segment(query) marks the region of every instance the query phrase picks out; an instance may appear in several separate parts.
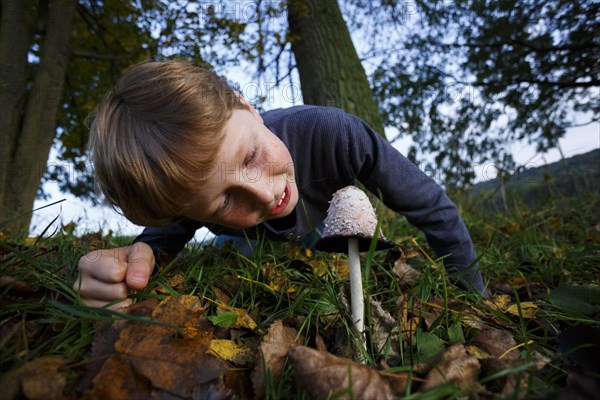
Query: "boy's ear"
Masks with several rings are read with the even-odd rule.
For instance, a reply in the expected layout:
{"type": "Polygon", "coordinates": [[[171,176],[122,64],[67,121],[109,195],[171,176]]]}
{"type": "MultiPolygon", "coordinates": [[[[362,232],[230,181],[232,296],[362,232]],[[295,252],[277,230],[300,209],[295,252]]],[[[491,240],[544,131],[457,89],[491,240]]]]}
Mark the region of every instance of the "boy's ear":
{"type": "Polygon", "coordinates": [[[261,123],[263,123],[263,119],[260,115],[241,95],[237,92],[235,92],[236,97],[238,97],[238,98],[244,107],[248,109],[261,123]]]}

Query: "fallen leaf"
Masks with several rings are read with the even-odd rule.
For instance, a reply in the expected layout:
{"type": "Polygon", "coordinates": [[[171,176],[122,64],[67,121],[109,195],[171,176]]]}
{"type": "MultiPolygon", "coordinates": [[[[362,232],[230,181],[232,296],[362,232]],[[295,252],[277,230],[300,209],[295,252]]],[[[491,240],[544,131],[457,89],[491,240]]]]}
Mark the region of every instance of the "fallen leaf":
{"type": "Polygon", "coordinates": [[[487,359],[492,357],[490,354],[478,347],[473,345],[468,345],[464,347],[468,353],[474,356],[479,360],[487,359]]]}
{"type": "Polygon", "coordinates": [[[8,292],[16,292],[20,293],[25,294],[33,293],[34,291],[28,283],[24,281],[18,280],[14,277],[6,275],[2,275],[0,278],[0,287],[8,292]]]}
{"type": "Polygon", "coordinates": [[[327,352],[327,347],[322,337],[317,333],[316,337],[315,338],[315,348],[320,351],[327,352]]]}
{"type": "Polygon", "coordinates": [[[228,371],[228,367],[222,360],[206,353],[210,345],[210,340],[215,339],[214,333],[199,328],[209,326],[203,314],[203,309],[197,297],[193,296],[166,297],[152,312],[153,321],[169,325],[159,325],[129,321],[121,332],[114,348],[121,354],[127,356],[134,371],[149,380],[153,387],[183,397],[189,397],[196,386],[217,383],[221,376],[228,371]]]}
{"type": "Polygon", "coordinates": [[[582,315],[593,315],[600,312],[600,288],[589,285],[564,285],[552,290],[549,296],[549,301],[555,306],[569,314],[582,315]]]}
{"type": "Polygon", "coordinates": [[[262,273],[269,287],[274,291],[281,293],[293,293],[297,291],[297,287],[288,284],[286,277],[280,269],[274,269],[272,262],[267,261],[264,265],[262,269],[262,273]]]}
{"type": "Polygon", "coordinates": [[[27,399],[34,400],[59,399],[63,397],[63,392],[66,382],[66,378],[64,373],[57,370],[66,363],[66,359],[61,356],[45,356],[34,359],[15,370],[3,375],[0,379],[0,386],[2,389],[2,398],[9,399],[13,399],[18,398],[21,391],[27,399]]]}
{"type": "Polygon", "coordinates": [[[370,367],[352,362],[351,360],[339,357],[304,346],[295,345],[290,348],[288,355],[294,369],[294,373],[299,386],[309,391],[313,398],[338,398],[361,399],[393,399],[395,394],[390,385],[378,372],[370,367]]]}
{"type": "Polygon", "coordinates": [[[213,287],[213,290],[215,295],[219,300],[221,303],[228,304],[231,300],[231,298],[222,290],[217,287],[213,287]]]}
{"type": "Polygon", "coordinates": [[[230,340],[218,339],[214,339],[210,341],[208,352],[215,355],[225,361],[229,361],[239,365],[248,365],[253,361],[254,353],[251,349],[245,346],[237,344],[230,340]]]}
{"type": "Polygon", "coordinates": [[[401,320],[402,330],[402,335],[405,340],[410,342],[411,338],[417,334],[417,329],[420,323],[421,319],[418,317],[411,317],[406,320],[401,320]]]}
{"type": "Polygon", "coordinates": [[[513,352],[505,353],[510,349],[515,348],[516,342],[513,337],[509,332],[488,326],[479,333],[470,339],[467,343],[467,345],[472,345],[477,347],[488,353],[497,359],[503,355],[506,360],[513,360],[518,358],[518,352],[513,352]]]}
{"type": "MultiPolygon", "coordinates": [[[[114,346],[119,337],[119,334],[126,324],[126,320],[117,320],[107,325],[99,322],[95,326],[97,330],[92,342],[90,360],[86,367],[84,374],[80,378],[77,389],[82,393],[91,388],[94,380],[108,357],[116,353],[114,346]]],[[[150,317],[154,308],[160,303],[155,299],[148,299],[131,305],[122,311],[128,314],[141,317],[150,317]]]]}
{"type": "Polygon", "coordinates": [[[519,311],[519,305],[513,304],[507,307],[506,312],[507,312],[513,315],[518,316],[522,315],[523,318],[535,318],[538,308],[533,302],[521,302],[520,304],[521,314],[519,311]]]}
{"type": "Polygon", "coordinates": [[[215,302],[217,309],[223,311],[223,310],[237,315],[235,322],[230,328],[241,329],[243,328],[262,333],[260,329],[257,329],[257,325],[255,321],[249,316],[246,310],[241,309],[229,306],[229,305],[217,302],[215,302]]]}
{"type": "Polygon", "coordinates": [[[527,279],[525,277],[519,276],[521,277],[514,277],[507,280],[507,283],[512,286],[516,286],[521,285],[527,283],[527,279]]]}
{"type": "Polygon", "coordinates": [[[117,354],[110,356],[94,380],[94,385],[88,393],[93,398],[145,398],[146,382],[150,384],[153,398],[170,398],[174,395],[185,398],[191,397],[194,392],[223,394],[230,393],[230,389],[223,389],[223,378],[229,370],[225,362],[207,352],[210,346],[210,340],[217,339],[214,326],[209,323],[203,315],[204,310],[196,296],[165,297],[152,311],[152,318],[155,323],[146,323],[127,321],[114,346],[117,354]],[[115,382],[121,382],[115,390],[122,395],[110,395],[115,382]],[[135,382],[129,382],[120,375],[139,377],[135,382]],[[108,393],[105,395],[94,396],[94,393],[108,393]],[[135,396],[129,394],[138,391],[135,396]]]}
{"type": "Polygon", "coordinates": [[[475,386],[475,390],[478,390],[476,383],[480,370],[480,365],[476,357],[468,353],[462,344],[454,344],[449,347],[430,361],[433,366],[427,375],[423,384],[419,390],[426,391],[438,386],[451,382],[463,389],[473,385],[475,386]]]}
{"type": "Polygon", "coordinates": [[[399,339],[397,331],[397,323],[389,313],[385,311],[379,302],[372,299],[370,300],[371,320],[370,319],[371,325],[369,331],[370,335],[370,339],[376,353],[383,354],[387,356],[399,356],[399,339]]]}
{"type": "Polygon", "coordinates": [[[163,294],[170,294],[174,291],[185,292],[185,278],[180,274],[176,274],[169,278],[166,288],[162,286],[156,289],[156,292],[163,294]]]}
{"type": "Polygon", "coordinates": [[[433,333],[429,332],[423,332],[419,330],[415,336],[414,341],[416,342],[418,351],[420,356],[422,360],[427,360],[439,353],[445,348],[446,344],[443,340],[433,333]]]}
{"type": "Polygon", "coordinates": [[[103,365],[99,372],[93,380],[93,386],[91,390],[84,393],[83,399],[126,399],[145,398],[149,397],[151,388],[149,380],[135,372],[128,356],[121,354],[117,354],[109,357],[103,365]]]}
{"type": "Polygon", "coordinates": [[[506,310],[508,305],[511,300],[511,296],[505,294],[495,296],[490,299],[483,299],[483,303],[490,308],[504,313],[506,310]]]}
{"type": "Polygon", "coordinates": [[[398,283],[402,286],[406,286],[411,287],[415,285],[420,279],[422,274],[407,263],[405,257],[402,257],[396,261],[395,260],[394,266],[392,269],[393,273],[398,277],[398,283]]]}
{"type": "Polygon", "coordinates": [[[207,319],[217,326],[225,328],[231,328],[235,323],[237,319],[238,315],[232,312],[224,311],[218,311],[216,315],[207,317],[207,319]]]}
{"type": "Polygon", "coordinates": [[[268,369],[273,381],[276,382],[282,374],[286,357],[291,346],[295,343],[297,332],[294,328],[284,326],[281,320],[276,320],[269,328],[259,347],[258,355],[255,368],[252,375],[252,381],[256,398],[262,398],[265,393],[265,386],[264,377],[267,372],[262,367],[268,369]]]}

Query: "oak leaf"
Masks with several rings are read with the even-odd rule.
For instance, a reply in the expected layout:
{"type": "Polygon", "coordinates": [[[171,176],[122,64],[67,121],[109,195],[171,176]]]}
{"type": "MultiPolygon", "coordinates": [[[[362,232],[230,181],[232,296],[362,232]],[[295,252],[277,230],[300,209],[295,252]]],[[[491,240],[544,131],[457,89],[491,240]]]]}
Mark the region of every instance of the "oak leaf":
{"type": "Polygon", "coordinates": [[[65,374],[57,370],[66,363],[66,359],[61,356],[45,356],[37,358],[10,372],[0,378],[0,388],[2,388],[2,398],[9,399],[17,399],[21,391],[27,399],[34,400],[58,399],[61,398],[66,382],[65,374]]]}
{"type": "Polygon", "coordinates": [[[264,378],[266,373],[265,369],[268,369],[273,381],[277,382],[283,371],[286,357],[291,346],[295,343],[297,332],[294,328],[284,326],[281,320],[276,320],[269,328],[259,347],[258,356],[255,368],[252,375],[252,381],[256,398],[262,398],[265,393],[265,385],[264,378]]]}
{"type": "Polygon", "coordinates": [[[472,385],[477,386],[476,382],[481,368],[479,362],[475,356],[468,354],[465,348],[462,344],[454,344],[447,348],[436,356],[430,361],[433,366],[427,375],[423,384],[420,389],[422,392],[444,384],[451,382],[462,388],[466,388],[472,385]]]}
{"type": "Polygon", "coordinates": [[[358,364],[348,359],[342,358],[301,345],[295,345],[290,348],[288,355],[294,369],[294,373],[299,386],[309,391],[313,398],[353,398],[366,400],[371,399],[394,399],[394,392],[387,381],[377,371],[370,367],[358,364]]]}

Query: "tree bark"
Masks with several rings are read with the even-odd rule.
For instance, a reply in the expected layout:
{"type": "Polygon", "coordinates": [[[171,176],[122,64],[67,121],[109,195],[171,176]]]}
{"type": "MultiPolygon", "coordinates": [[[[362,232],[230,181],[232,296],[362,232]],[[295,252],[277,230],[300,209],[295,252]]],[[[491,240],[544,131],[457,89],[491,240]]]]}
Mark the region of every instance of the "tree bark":
{"type": "Polygon", "coordinates": [[[289,0],[288,5],[288,17],[289,31],[300,78],[304,103],[341,108],[365,120],[368,124],[385,137],[381,117],[366,75],[355,49],[345,22],[342,16],[337,0],[289,0]]]}
{"type": "Polygon", "coordinates": [[[57,111],[62,97],[62,89],[69,57],[69,43],[76,4],[75,0],[55,0],[49,2],[47,16],[44,22],[46,29],[40,44],[41,50],[39,63],[34,66],[28,66],[28,53],[32,44],[32,36],[36,13],[36,1],[25,1],[3,1],[0,54],[2,67],[2,86],[15,84],[14,96],[12,91],[2,98],[2,106],[6,102],[9,109],[2,107],[2,131],[3,151],[2,179],[0,189],[0,224],[9,223],[1,229],[17,233],[27,232],[33,205],[42,176],[45,171],[49,153],[55,135],[57,111]],[[27,84],[27,74],[33,71],[34,75],[27,84]],[[24,22],[25,26],[11,30],[11,26],[15,27],[24,22]],[[22,38],[18,32],[30,33],[22,38]],[[19,42],[14,44],[8,42],[19,42]]]}

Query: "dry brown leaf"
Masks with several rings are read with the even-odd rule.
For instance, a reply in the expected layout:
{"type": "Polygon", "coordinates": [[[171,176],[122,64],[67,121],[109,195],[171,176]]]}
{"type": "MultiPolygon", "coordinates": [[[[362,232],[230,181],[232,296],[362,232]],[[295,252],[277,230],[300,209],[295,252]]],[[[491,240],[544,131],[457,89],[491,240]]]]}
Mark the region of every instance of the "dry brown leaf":
{"type": "MultiPolygon", "coordinates": [[[[169,286],[174,289],[175,289],[179,292],[185,292],[185,278],[180,274],[176,274],[169,278],[168,282],[168,286],[169,286]]],[[[167,294],[171,293],[170,291],[165,288],[161,287],[156,288],[156,292],[163,294],[167,294]]]]}
{"type": "Polygon", "coordinates": [[[405,341],[408,341],[410,344],[411,337],[417,335],[417,329],[421,321],[419,317],[412,317],[407,320],[401,320],[401,325],[402,335],[405,341]]]}
{"type": "Polygon", "coordinates": [[[5,289],[3,288],[7,288],[11,292],[17,292],[25,294],[33,293],[34,291],[29,285],[28,283],[24,281],[18,280],[14,277],[6,275],[2,275],[0,278],[0,288],[5,289]]]}
{"type": "Polygon", "coordinates": [[[230,300],[231,302],[231,297],[226,294],[225,293],[225,292],[217,287],[213,287],[213,292],[214,290],[215,295],[220,302],[224,304],[229,304],[230,300]]]}
{"type": "Polygon", "coordinates": [[[293,293],[297,291],[297,287],[293,285],[289,285],[285,276],[281,270],[276,270],[271,262],[267,261],[263,266],[262,273],[266,281],[268,286],[274,291],[281,293],[293,293]]]}
{"type": "Polygon", "coordinates": [[[129,355],[132,364],[137,372],[149,379],[154,387],[166,390],[183,397],[188,397],[195,386],[206,383],[218,378],[228,370],[227,365],[217,358],[206,354],[210,341],[214,336],[209,332],[202,332],[193,328],[203,311],[198,298],[194,296],[180,296],[164,299],[155,309],[152,314],[153,320],[187,328],[179,331],[165,326],[130,324],[123,330],[115,347],[120,352],[129,355]]]}
{"type": "MultiPolygon", "coordinates": [[[[512,335],[506,331],[488,326],[483,330],[472,338],[467,344],[470,348],[474,347],[480,349],[485,353],[491,356],[480,360],[483,376],[490,376],[508,368],[515,366],[518,361],[519,355],[515,341],[512,335]]],[[[486,385],[490,391],[504,396],[513,394],[517,388],[526,385],[528,373],[519,375],[511,374],[504,376],[500,376],[493,380],[486,382],[486,385]],[[518,378],[522,382],[517,382],[518,378]]]]}
{"type": "MultiPolygon", "coordinates": [[[[498,358],[504,354],[510,349],[515,347],[516,343],[513,337],[509,332],[499,329],[487,326],[479,333],[470,339],[467,344],[475,346],[481,349],[494,357],[498,358]]],[[[518,352],[509,352],[502,358],[509,360],[513,360],[518,358],[518,352]]]]}
{"type": "Polygon", "coordinates": [[[454,344],[449,347],[439,354],[435,356],[431,362],[433,366],[427,375],[424,384],[420,387],[420,391],[426,391],[449,382],[452,382],[462,388],[466,388],[472,385],[476,384],[480,369],[480,365],[477,358],[467,353],[463,344],[454,344]]]}
{"type": "Polygon", "coordinates": [[[370,335],[371,341],[376,352],[390,356],[398,356],[399,352],[399,337],[397,333],[392,333],[394,329],[398,324],[388,312],[384,310],[380,303],[371,299],[370,302],[371,318],[370,335]]]}
{"type": "Polygon", "coordinates": [[[393,273],[398,277],[398,283],[403,286],[413,287],[419,280],[422,274],[407,263],[405,257],[402,257],[396,260],[392,269],[393,273]]]}
{"type": "Polygon", "coordinates": [[[342,358],[301,345],[295,345],[290,348],[288,355],[293,366],[296,379],[300,387],[304,388],[310,392],[313,398],[327,398],[332,397],[336,398],[377,399],[394,399],[394,392],[388,382],[375,370],[367,366],[355,363],[348,359],[342,358]]]}
{"type": "MultiPolygon", "coordinates": [[[[92,393],[110,386],[112,380],[120,381],[122,375],[128,376],[132,373],[148,379],[155,389],[162,390],[181,397],[189,397],[198,386],[218,384],[219,378],[228,371],[227,365],[219,359],[205,353],[209,348],[210,340],[215,338],[214,334],[206,329],[211,326],[203,315],[203,310],[197,297],[193,296],[180,296],[176,297],[168,297],[155,307],[152,313],[153,320],[170,326],[133,322],[129,321],[122,330],[114,346],[121,361],[125,356],[129,363],[122,368],[131,368],[134,372],[129,373],[114,368],[110,364],[104,366],[100,374],[102,378],[96,377],[92,393]]],[[[125,383],[123,388],[130,388],[125,383]]]]}
{"type": "Polygon", "coordinates": [[[66,359],[61,356],[46,356],[37,358],[25,364],[19,368],[3,376],[0,380],[1,395],[3,399],[17,399],[21,391],[27,399],[34,400],[58,399],[61,398],[66,382],[65,374],[57,370],[66,363],[66,359]]]}
{"type": "Polygon", "coordinates": [[[263,359],[264,361],[264,366],[269,369],[274,383],[278,380],[283,370],[286,357],[290,348],[294,343],[296,338],[297,332],[294,328],[284,326],[281,320],[276,320],[269,328],[260,345],[255,368],[253,372],[252,379],[256,398],[262,398],[265,393],[265,385],[264,380],[265,372],[263,369],[263,359]]]}
{"type": "MultiPolygon", "coordinates": [[[[126,320],[116,320],[111,324],[107,324],[99,321],[95,323],[96,333],[93,338],[91,356],[84,373],[81,377],[77,386],[77,390],[82,393],[91,388],[93,381],[106,361],[106,358],[116,353],[114,346],[119,337],[119,334],[126,324],[126,320]]],[[[155,299],[147,299],[136,303],[122,310],[125,313],[140,317],[150,317],[153,309],[160,303],[155,299]]]]}
{"type": "Polygon", "coordinates": [[[317,333],[316,337],[315,338],[315,348],[320,351],[327,352],[327,347],[323,339],[320,334],[317,333]]]}
{"type": "Polygon", "coordinates": [[[126,399],[145,398],[149,396],[151,388],[148,380],[142,377],[134,371],[129,359],[126,355],[118,354],[109,357],[103,365],[100,371],[94,379],[92,389],[84,394],[83,399],[126,399]]]}

